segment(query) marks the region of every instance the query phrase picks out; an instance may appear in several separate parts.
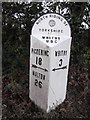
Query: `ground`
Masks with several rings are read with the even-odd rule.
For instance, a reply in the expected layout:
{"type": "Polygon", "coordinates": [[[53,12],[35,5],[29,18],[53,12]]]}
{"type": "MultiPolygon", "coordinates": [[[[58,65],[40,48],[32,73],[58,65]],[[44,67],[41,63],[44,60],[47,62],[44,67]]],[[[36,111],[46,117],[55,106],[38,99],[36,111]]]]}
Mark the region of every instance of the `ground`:
{"type": "MultiPolygon", "coordinates": [[[[56,120],[62,118],[89,118],[88,114],[89,108],[90,110],[89,103],[90,105],[88,86],[88,80],[89,82],[88,73],[88,69],[79,67],[78,65],[70,65],[68,79],[67,93],[66,98],[64,102],[58,106],[57,106],[55,110],[52,110],[48,113],[47,113],[36,106],[29,98],[29,79],[27,79],[26,78],[25,83],[21,84],[20,82],[16,82],[9,77],[7,75],[3,76],[3,81],[2,79],[3,85],[3,97],[3,107],[2,105],[3,115],[2,120],[13,120],[11,119],[20,120],[28,120],[26,119],[33,120],[39,120],[37,119],[46,120],[56,120]]],[[[21,72],[20,72],[19,78],[21,79],[26,75],[21,72]]]]}

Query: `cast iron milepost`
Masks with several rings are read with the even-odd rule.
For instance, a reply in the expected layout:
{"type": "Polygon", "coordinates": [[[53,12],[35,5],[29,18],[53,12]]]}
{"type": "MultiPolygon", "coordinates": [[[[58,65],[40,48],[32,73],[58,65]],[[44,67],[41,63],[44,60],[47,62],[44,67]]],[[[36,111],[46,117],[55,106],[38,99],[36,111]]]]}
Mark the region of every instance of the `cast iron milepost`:
{"type": "Polygon", "coordinates": [[[34,101],[36,105],[37,105],[43,109],[48,112],[52,109],[56,108],[55,107],[63,102],[66,96],[67,83],[67,79],[69,66],[70,50],[71,42],[71,30],[69,25],[65,18],[60,15],[53,13],[48,13],[50,14],[46,14],[37,19],[37,20],[34,24],[32,30],[30,44],[30,87],[29,85],[30,90],[29,95],[32,101],[34,101]]]}

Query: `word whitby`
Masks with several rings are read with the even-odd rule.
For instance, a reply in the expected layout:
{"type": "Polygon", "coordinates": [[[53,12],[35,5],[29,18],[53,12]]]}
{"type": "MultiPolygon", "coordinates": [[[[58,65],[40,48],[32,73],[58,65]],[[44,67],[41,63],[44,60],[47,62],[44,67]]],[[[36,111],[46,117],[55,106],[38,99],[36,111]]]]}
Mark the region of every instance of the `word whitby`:
{"type": "Polygon", "coordinates": [[[67,54],[67,50],[57,50],[59,51],[55,51],[55,57],[62,56],[66,56],[67,54]]]}

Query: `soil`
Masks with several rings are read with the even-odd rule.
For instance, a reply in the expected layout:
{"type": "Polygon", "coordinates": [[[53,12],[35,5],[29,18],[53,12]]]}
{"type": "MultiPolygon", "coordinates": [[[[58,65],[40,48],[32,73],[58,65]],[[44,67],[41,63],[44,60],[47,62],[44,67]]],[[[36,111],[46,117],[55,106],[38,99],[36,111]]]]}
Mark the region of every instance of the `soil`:
{"type": "MultiPolygon", "coordinates": [[[[58,106],[53,110],[52,110],[48,113],[47,113],[38,107],[30,100],[29,95],[29,79],[26,79],[24,84],[20,83],[21,82],[16,82],[6,75],[7,76],[3,76],[3,81],[2,79],[3,84],[2,95],[2,120],[39,120],[37,119],[44,120],[56,120],[62,118],[87,118],[87,120],[90,116],[89,117],[90,105],[90,92],[88,88],[89,82],[89,80],[88,69],[82,68],[82,69],[77,65],[71,65],[69,69],[68,81],[67,92],[66,98],[64,102],[58,106]]],[[[19,76],[25,77],[25,74],[20,74],[19,76]]]]}

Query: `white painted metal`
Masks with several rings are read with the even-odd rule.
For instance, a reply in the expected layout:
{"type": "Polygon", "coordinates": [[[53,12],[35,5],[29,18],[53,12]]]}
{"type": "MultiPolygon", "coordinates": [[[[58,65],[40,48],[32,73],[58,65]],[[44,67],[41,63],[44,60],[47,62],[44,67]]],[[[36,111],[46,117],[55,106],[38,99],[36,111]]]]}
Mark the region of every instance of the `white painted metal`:
{"type": "Polygon", "coordinates": [[[33,36],[31,36],[31,40],[32,46],[30,50],[31,50],[30,61],[30,69],[31,67],[30,74],[30,98],[39,106],[45,110],[47,109],[48,96],[48,92],[49,78],[49,56],[45,55],[44,52],[45,51],[49,51],[49,47],[39,40],[33,36]],[[43,52],[43,55],[34,54],[34,52],[32,52],[32,48],[33,50],[37,49],[41,54],[41,50],[45,50],[43,52]],[[41,64],[43,65],[38,65],[40,64],[39,61],[40,57],[42,59],[41,64]],[[36,68],[39,67],[41,68],[36,68]],[[38,66],[36,67],[34,66],[38,66]]]}
{"type": "Polygon", "coordinates": [[[40,17],[35,23],[32,29],[32,35],[38,34],[42,35],[46,35],[61,36],[71,36],[71,32],[70,27],[68,23],[65,19],[66,18],[64,18],[61,16],[57,14],[51,13],[50,14],[46,14],[40,17]],[[61,32],[54,32],[55,30],[59,31],[61,32]]]}
{"type": "Polygon", "coordinates": [[[67,81],[68,72],[69,64],[70,53],[71,37],[71,32],[70,27],[66,20],[61,16],[56,14],[50,13],[52,14],[46,14],[40,17],[35,23],[32,29],[31,39],[30,54],[30,97],[35,103],[36,104],[47,112],[56,107],[57,105],[61,104],[64,100],[66,95],[67,81]]]}

